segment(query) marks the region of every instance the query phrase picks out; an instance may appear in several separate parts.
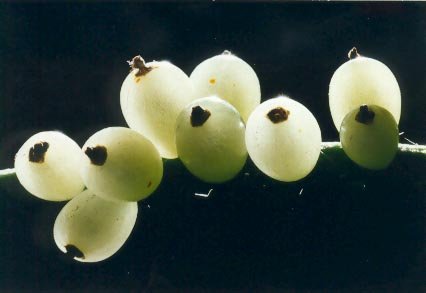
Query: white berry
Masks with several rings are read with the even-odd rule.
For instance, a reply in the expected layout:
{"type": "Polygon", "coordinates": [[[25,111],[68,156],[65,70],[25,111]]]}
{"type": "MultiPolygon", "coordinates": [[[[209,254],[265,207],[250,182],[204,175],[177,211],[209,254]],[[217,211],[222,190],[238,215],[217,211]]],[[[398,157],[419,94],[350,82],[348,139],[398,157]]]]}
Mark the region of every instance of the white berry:
{"type": "Polygon", "coordinates": [[[138,207],[136,202],[114,202],[106,200],[94,195],[91,191],[86,190],[74,198],[63,207],[55,220],[53,232],[54,239],[56,244],[61,251],[68,254],[76,260],[82,262],[98,262],[110,257],[120,249],[129,236],[135,224],[138,211],[138,207]]]}
{"type": "Polygon", "coordinates": [[[187,106],[178,117],[176,135],[176,143],[179,157],[191,173],[202,180],[213,183],[218,183],[227,181],[235,177],[240,171],[244,165],[247,157],[247,152],[244,141],[245,127],[240,115],[236,109],[227,102],[216,97],[206,97],[194,101],[187,106]]]}
{"type": "Polygon", "coordinates": [[[386,109],[393,115],[396,122],[399,122],[401,110],[401,95],[398,83],[394,75],[388,67],[380,61],[370,58],[358,56],[348,61],[339,67],[334,73],[330,82],[329,91],[329,104],[332,117],[338,131],[346,114],[364,104],[378,105],[386,109]]]}
{"type": "Polygon", "coordinates": [[[171,159],[177,157],[175,141],[175,125],[177,117],[184,107],[195,98],[193,86],[188,76],[180,69],[174,65],[166,61],[145,63],[141,57],[137,55],[131,63],[134,69],[129,74],[124,81],[120,93],[120,99],[121,107],[124,117],[130,128],[139,132],[151,141],[159,151],[162,157],[171,159]]]}
{"type": "Polygon", "coordinates": [[[250,116],[246,126],[246,135],[245,139],[248,152],[255,165],[265,174],[275,179],[288,182],[300,180],[309,174],[315,166],[319,156],[321,147],[321,132],[318,124],[315,118],[307,108],[298,102],[287,97],[279,96],[279,97],[268,100],[259,105],[250,116]]]}
{"type": "Polygon", "coordinates": [[[15,157],[15,169],[18,180],[27,191],[39,198],[52,201],[59,201],[68,200],[81,192],[84,188],[84,184],[79,172],[81,159],[83,155],[79,146],[70,138],[61,132],[55,131],[44,131],[36,134],[29,138],[18,151],[15,157]]]}
{"type": "Polygon", "coordinates": [[[137,201],[145,198],[154,192],[160,183],[163,173],[163,167],[161,158],[155,146],[147,139],[136,131],[122,127],[110,127],[99,131],[90,137],[84,145],[83,150],[85,154],[81,169],[81,175],[88,189],[92,191],[98,196],[112,200],[137,201]]]}
{"type": "Polygon", "coordinates": [[[197,97],[200,98],[215,95],[225,100],[234,106],[246,122],[250,114],[260,102],[261,95],[258,77],[252,67],[243,60],[225,50],[223,54],[215,56],[205,60],[196,67],[191,74],[190,77],[194,85],[197,97]]]}

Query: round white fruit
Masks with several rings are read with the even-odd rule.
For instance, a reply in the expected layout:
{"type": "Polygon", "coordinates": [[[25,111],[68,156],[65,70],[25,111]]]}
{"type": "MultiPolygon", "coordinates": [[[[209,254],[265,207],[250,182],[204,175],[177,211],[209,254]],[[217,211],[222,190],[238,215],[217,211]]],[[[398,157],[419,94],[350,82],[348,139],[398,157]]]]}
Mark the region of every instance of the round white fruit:
{"type": "Polygon", "coordinates": [[[136,131],[122,127],[110,127],[102,130],[91,136],[83,146],[84,157],[81,169],[81,175],[87,188],[92,191],[98,196],[112,200],[137,201],[146,198],[156,190],[162,178],[163,170],[162,160],[155,146],[147,139],[136,131]]]}
{"type": "Polygon", "coordinates": [[[216,97],[207,97],[195,100],[191,103],[182,111],[177,120],[176,143],[179,157],[190,172],[197,177],[204,181],[214,183],[219,183],[227,181],[235,177],[243,167],[247,158],[247,152],[244,139],[245,135],[245,126],[238,112],[232,105],[225,101],[216,97]]]}
{"type": "Polygon", "coordinates": [[[388,110],[394,117],[397,123],[399,122],[401,110],[401,95],[398,83],[394,75],[386,65],[379,61],[371,58],[363,57],[357,57],[348,61],[339,67],[334,73],[330,82],[329,91],[329,104],[332,117],[337,130],[340,130],[341,123],[346,114],[364,104],[372,104],[380,106],[388,110]]]}
{"type": "Polygon", "coordinates": [[[117,252],[125,242],[129,236],[135,224],[138,211],[137,202],[114,202],[106,200],[94,195],[91,191],[86,190],[74,198],[64,206],[56,218],[53,231],[55,243],[61,251],[68,254],[77,261],[86,262],[97,262],[108,258],[117,252]]]}
{"type": "Polygon", "coordinates": [[[259,105],[250,116],[246,126],[246,134],[245,139],[248,152],[255,165],[265,174],[277,180],[288,182],[295,181],[303,178],[309,174],[315,166],[319,156],[321,148],[321,132],[318,124],[315,118],[307,108],[298,102],[287,97],[279,96],[279,97],[268,100],[259,105]]]}
{"type": "Polygon", "coordinates": [[[130,128],[139,132],[150,140],[156,147],[159,151],[162,157],[171,159],[177,157],[177,153],[175,143],[175,123],[178,115],[188,103],[195,99],[193,86],[188,76],[180,69],[167,61],[144,63],[143,59],[138,56],[131,62],[133,69],[123,82],[120,94],[120,99],[121,107],[124,117],[130,128]]]}
{"type": "Polygon", "coordinates": [[[352,161],[365,168],[375,170],[385,169],[392,161],[396,154],[398,147],[399,137],[398,126],[392,114],[382,107],[374,105],[363,105],[358,108],[348,113],[343,120],[340,131],[340,138],[342,145],[344,151],[352,161]]]}
{"type": "Polygon", "coordinates": [[[246,122],[250,114],[260,102],[261,94],[259,80],[253,68],[243,60],[225,51],[223,54],[215,56],[205,60],[196,67],[191,74],[190,78],[193,82],[197,97],[200,98],[215,95],[225,100],[234,106],[246,122]]]}
{"type": "Polygon", "coordinates": [[[84,188],[84,184],[79,172],[81,159],[83,155],[79,146],[70,138],[61,132],[55,131],[46,131],[35,134],[24,143],[15,156],[15,169],[18,180],[27,191],[39,198],[52,201],[59,201],[68,200],[81,192],[84,188]]]}

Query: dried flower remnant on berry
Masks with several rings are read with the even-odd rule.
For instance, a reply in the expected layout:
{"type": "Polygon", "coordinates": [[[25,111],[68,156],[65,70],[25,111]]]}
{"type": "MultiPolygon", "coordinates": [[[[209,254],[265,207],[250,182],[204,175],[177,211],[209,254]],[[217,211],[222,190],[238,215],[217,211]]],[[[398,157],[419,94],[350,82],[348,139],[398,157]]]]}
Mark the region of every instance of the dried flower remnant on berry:
{"type": "Polygon", "coordinates": [[[374,111],[370,110],[367,105],[361,105],[358,112],[355,117],[355,120],[359,122],[367,125],[373,123],[375,115],[374,111]]]}
{"type": "Polygon", "coordinates": [[[84,259],[85,258],[83,253],[75,246],[71,244],[65,245],[66,255],[73,259],[76,258],[84,259]]]}
{"type": "Polygon", "coordinates": [[[275,124],[282,122],[287,120],[290,113],[289,111],[281,107],[277,107],[268,112],[267,117],[268,115],[269,120],[275,124]]]}
{"type": "Polygon", "coordinates": [[[99,166],[101,166],[105,164],[107,157],[107,151],[106,147],[102,146],[97,146],[95,147],[87,147],[85,151],[85,153],[89,158],[92,164],[99,166]]]}
{"type": "Polygon", "coordinates": [[[41,143],[37,143],[32,147],[30,148],[29,155],[29,160],[30,162],[39,163],[43,163],[45,158],[45,155],[49,147],[49,143],[45,142],[39,142],[41,143]]]}
{"type": "Polygon", "coordinates": [[[348,53],[348,57],[349,59],[353,59],[361,56],[358,52],[356,47],[353,47],[348,53]]]}
{"type": "Polygon", "coordinates": [[[139,55],[137,56],[135,56],[131,61],[127,61],[132,70],[136,69],[139,71],[134,75],[137,76],[143,76],[145,75],[153,69],[152,67],[148,67],[145,62],[143,58],[139,55]]]}
{"type": "Polygon", "coordinates": [[[196,106],[192,108],[191,117],[190,115],[191,125],[194,127],[198,127],[203,125],[208,119],[211,115],[211,113],[207,110],[206,110],[199,106],[196,106]]]}

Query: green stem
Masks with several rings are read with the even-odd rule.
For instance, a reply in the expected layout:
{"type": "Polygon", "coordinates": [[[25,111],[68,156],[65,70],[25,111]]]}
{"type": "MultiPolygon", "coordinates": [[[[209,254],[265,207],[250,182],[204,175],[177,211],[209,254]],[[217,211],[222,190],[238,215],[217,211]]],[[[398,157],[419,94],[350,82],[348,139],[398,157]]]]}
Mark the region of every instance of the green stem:
{"type": "Polygon", "coordinates": [[[13,168],[9,168],[1,170],[0,171],[0,178],[2,178],[10,176],[15,174],[15,169],[13,168]]]}
{"type": "MultiPolygon", "coordinates": [[[[426,156],[426,145],[400,144],[398,145],[399,149],[399,153],[421,154],[425,154],[426,156]]],[[[325,153],[332,153],[334,149],[335,150],[340,150],[341,146],[340,142],[323,142],[321,146],[322,152],[325,153]]],[[[9,168],[1,170],[0,171],[0,179],[15,175],[15,169],[13,168],[9,168]]],[[[342,153],[344,152],[338,152],[334,155],[339,156],[345,155],[342,153]]]]}
{"type": "MultiPolygon", "coordinates": [[[[401,144],[401,142],[398,146],[399,152],[406,153],[406,152],[411,153],[421,153],[426,154],[426,145],[410,144],[401,144]]],[[[321,146],[322,150],[326,150],[341,149],[341,145],[340,142],[323,142],[321,146]]]]}

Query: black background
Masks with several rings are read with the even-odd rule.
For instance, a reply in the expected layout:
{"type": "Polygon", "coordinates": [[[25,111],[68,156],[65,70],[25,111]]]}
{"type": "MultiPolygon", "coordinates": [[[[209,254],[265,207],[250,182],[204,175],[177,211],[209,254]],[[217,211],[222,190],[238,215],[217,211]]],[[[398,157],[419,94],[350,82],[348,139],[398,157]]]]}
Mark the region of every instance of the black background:
{"type": "MultiPolygon", "coordinates": [[[[305,180],[292,184],[282,184],[267,179],[248,162],[246,169],[250,176],[242,175],[232,182],[215,187],[210,199],[195,198],[193,192],[207,192],[211,187],[190,176],[178,162],[167,162],[162,186],[150,199],[141,203],[138,221],[133,233],[122,249],[109,260],[96,264],[81,264],[69,260],[56,248],[52,236],[53,222],[62,204],[45,202],[29,196],[19,188],[14,180],[0,182],[0,290],[108,290],[115,291],[151,289],[261,289],[282,290],[286,289],[419,290],[425,283],[425,235],[424,164],[412,164],[402,171],[397,161],[389,171],[373,174],[349,165],[334,165],[354,173],[356,178],[345,177],[346,170],[317,170],[305,180]],[[358,184],[373,186],[361,195],[358,184]],[[296,196],[302,187],[305,191],[302,196],[296,196]]],[[[328,108],[328,84],[333,73],[347,58],[347,51],[355,45],[361,54],[378,59],[388,65],[396,76],[402,92],[402,112],[400,128],[406,138],[425,144],[426,118],[426,5],[422,3],[221,3],[217,2],[153,3],[81,3],[0,3],[0,168],[12,167],[15,152],[27,138],[38,131],[58,129],[72,137],[81,145],[94,132],[108,126],[126,125],[119,106],[119,90],[128,70],[126,60],[140,53],[146,60],[169,60],[189,74],[199,62],[227,49],[248,62],[257,73],[260,80],[263,100],[284,93],[303,103],[312,111],[320,124],[324,142],[338,139],[328,108]]]]}

